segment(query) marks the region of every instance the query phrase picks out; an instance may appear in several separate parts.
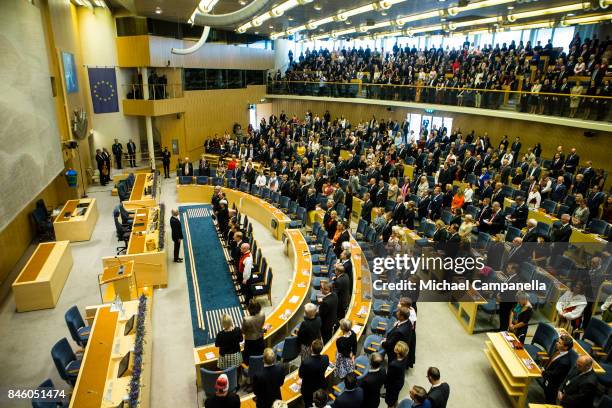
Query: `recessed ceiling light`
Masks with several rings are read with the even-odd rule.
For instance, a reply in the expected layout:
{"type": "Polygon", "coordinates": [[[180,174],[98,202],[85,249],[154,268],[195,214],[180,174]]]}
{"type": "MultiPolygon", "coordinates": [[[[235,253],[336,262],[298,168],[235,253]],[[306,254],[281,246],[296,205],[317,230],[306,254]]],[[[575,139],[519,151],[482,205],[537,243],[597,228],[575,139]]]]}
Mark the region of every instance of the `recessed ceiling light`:
{"type": "Polygon", "coordinates": [[[255,35],[259,34],[259,31],[255,31],[254,34],[257,34],[255,35]]]}
{"type": "Polygon", "coordinates": [[[575,16],[575,13],[568,13],[567,16],[572,17],[570,16],[575,16]]]}
{"type": "Polygon", "coordinates": [[[244,0],[239,0],[239,4],[243,6],[247,4],[248,3],[244,0]]]}
{"type": "Polygon", "coordinates": [[[381,15],[384,16],[388,15],[387,14],[387,12],[383,10],[382,12],[381,10],[381,15]]]}
{"type": "Polygon", "coordinates": [[[445,22],[446,20],[446,18],[441,18],[440,20],[441,22],[445,22]]]}
{"type": "Polygon", "coordinates": [[[275,27],[272,25],[270,25],[269,28],[272,29],[275,27]]]}
{"type": "Polygon", "coordinates": [[[514,6],[510,6],[512,5],[508,6],[507,7],[508,10],[513,10],[514,8],[514,6]]]}
{"type": "Polygon", "coordinates": [[[313,8],[317,11],[321,11],[322,9],[322,5],[318,2],[316,2],[313,6],[313,8]]]}
{"type": "Polygon", "coordinates": [[[323,28],[318,28],[320,29],[317,31],[322,32],[325,30],[323,28]]]}
{"type": "Polygon", "coordinates": [[[156,6],[155,13],[158,14],[162,14],[162,9],[158,6],[157,8],[156,6]]]}
{"type": "Polygon", "coordinates": [[[346,20],[345,23],[346,25],[350,25],[353,23],[349,20],[346,20]]]}
{"type": "Polygon", "coordinates": [[[288,21],[293,21],[294,20],[293,17],[289,16],[288,18],[287,16],[288,21]]]}

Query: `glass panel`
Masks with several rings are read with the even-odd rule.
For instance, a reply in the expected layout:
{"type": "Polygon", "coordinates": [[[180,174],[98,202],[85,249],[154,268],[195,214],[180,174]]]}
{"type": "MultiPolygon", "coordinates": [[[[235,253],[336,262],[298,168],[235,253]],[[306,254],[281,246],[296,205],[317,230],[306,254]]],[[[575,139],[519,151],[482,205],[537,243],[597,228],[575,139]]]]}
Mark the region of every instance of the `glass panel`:
{"type": "Polygon", "coordinates": [[[264,85],[265,83],[265,71],[245,70],[246,76],[246,85],[264,85]]]}
{"type": "Polygon", "coordinates": [[[235,89],[236,88],[240,88],[244,87],[243,82],[243,78],[242,71],[240,70],[227,70],[227,87],[235,89]]]}
{"type": "Polygon", "coordinates": [[[190,69],[186,68],[184,71],[184,89],[189,91],[190,90],[206,90],[206,69],[190,69]]]}
{"type": "Polygon", "coordinates": [[[440,129],[443,123],[443,118],[441,117],[433,117],[432,124],[432,129],[440,129]]]}
{"type": "Polygon", "coordinates": [[[410,114],[410,123],[408,139],[409,142],[416,141],[419,139],[419,134],[421,126],[420,127],[421,121],[421,114],[410,114]]]}
{"type": "Polygon", "coordinates": [[[227,71],[223,69],[206,69],[206,89],[218,89],[227,88],[227,71]]]}
{"type": "Polygon", "coordinates": [[[453,118],[448,117],[444,117],[443,120],[443,127],[447,129],[446,130],[447,134],[450,134],[452,130],[452,128],[453,118]]]}
{"type": "Polygon", "coordinates": [[[550,38],[551,40],[552,33],[552,29],[537,29],[536,39],[534,43],[534,47],[537,45],[538,41],[541,42],[540,46],[544,47],[547,43],[550,38]]]}
{"type": "Polygon", "coordinates": [[[568,47],[574,36],[575,29],[574,25],[570,27],[560,27],[555,29],[553,39],[553,47],[563,47],[565,51],[568,51],[568,47]]]}

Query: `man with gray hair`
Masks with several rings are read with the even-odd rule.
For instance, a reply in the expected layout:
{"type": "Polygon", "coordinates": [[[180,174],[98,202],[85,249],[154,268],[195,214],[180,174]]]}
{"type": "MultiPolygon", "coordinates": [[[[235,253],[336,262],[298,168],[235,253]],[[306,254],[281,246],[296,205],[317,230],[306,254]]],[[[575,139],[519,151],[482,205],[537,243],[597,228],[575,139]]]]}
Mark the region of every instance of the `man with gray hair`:
{"type": "Polygon", "coordinates": [[[240,251],[241,253],[238,266],[239,272],[238,276],[241,276],[241,292],[244,297],[244,301],[247,306],[252,298],[252,295],[250,287],[252,283],[251,274],[252,276],[253,260],[250,250],[250,245],[247,243],[242,243],[240,247],[240,251]]]}
{"type": "Polygon", "coordinates": [[[558,393],[557,397],[561,406],[565,408],[573,408],[592,407],[598,384],[597,376],[593,370],[593,360],[591,356],[587,355],[582,355],[576,361],[576,366],[572,368],[563,382],[558,393]]]}
{"type": "Polygon", "coordinates": [[[536,230],[537,224],[537,220],[536,220],[532,218],[527,221],[526,227],[527,225],[527,230],[522,238],[523,243],[524,242],[537,242],[537,240],[538,234],[536,230]]]}
{"type": "Polygon", "coordinates": [[[558,228],[554,228],[551,234],[551,242],[569,242],[572,232],[572,228],[570,222],[571,218],[569,214],[562,214],[561,219],[561,224],[558,228]]]}

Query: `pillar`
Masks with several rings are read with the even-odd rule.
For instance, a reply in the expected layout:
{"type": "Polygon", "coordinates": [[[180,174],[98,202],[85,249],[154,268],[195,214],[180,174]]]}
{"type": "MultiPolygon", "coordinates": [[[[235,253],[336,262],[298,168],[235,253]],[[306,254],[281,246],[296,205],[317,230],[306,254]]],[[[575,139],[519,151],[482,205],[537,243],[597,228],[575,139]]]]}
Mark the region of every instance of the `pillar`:
{"type": "MultiPolygon", "coordinates": [[[[152,120],[150,116],[145,116],[145,122],[147,141],[147,145],[149,156],[149,164],[151,169],[155,171],[155,157],[153,135],[152,120]]],[[[148,68],[145,67],[141,69],[143,85],[143,99],[148,101],[149,97],[148,74],[148,68]]]]}

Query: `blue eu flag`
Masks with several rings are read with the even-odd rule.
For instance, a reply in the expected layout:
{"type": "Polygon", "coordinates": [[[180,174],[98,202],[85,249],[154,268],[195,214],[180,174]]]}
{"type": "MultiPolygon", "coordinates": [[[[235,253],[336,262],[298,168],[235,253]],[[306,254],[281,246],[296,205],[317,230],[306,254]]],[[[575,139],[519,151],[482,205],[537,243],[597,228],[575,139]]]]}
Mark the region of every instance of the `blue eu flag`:
{"type": "Polygon", "coordinates": [[[95,114],[117,112],[119,111],[119,107],[117,91],[116,74],[114,68],[89,68],[88,71],[91,95],[94,111],[95,114]]]}

